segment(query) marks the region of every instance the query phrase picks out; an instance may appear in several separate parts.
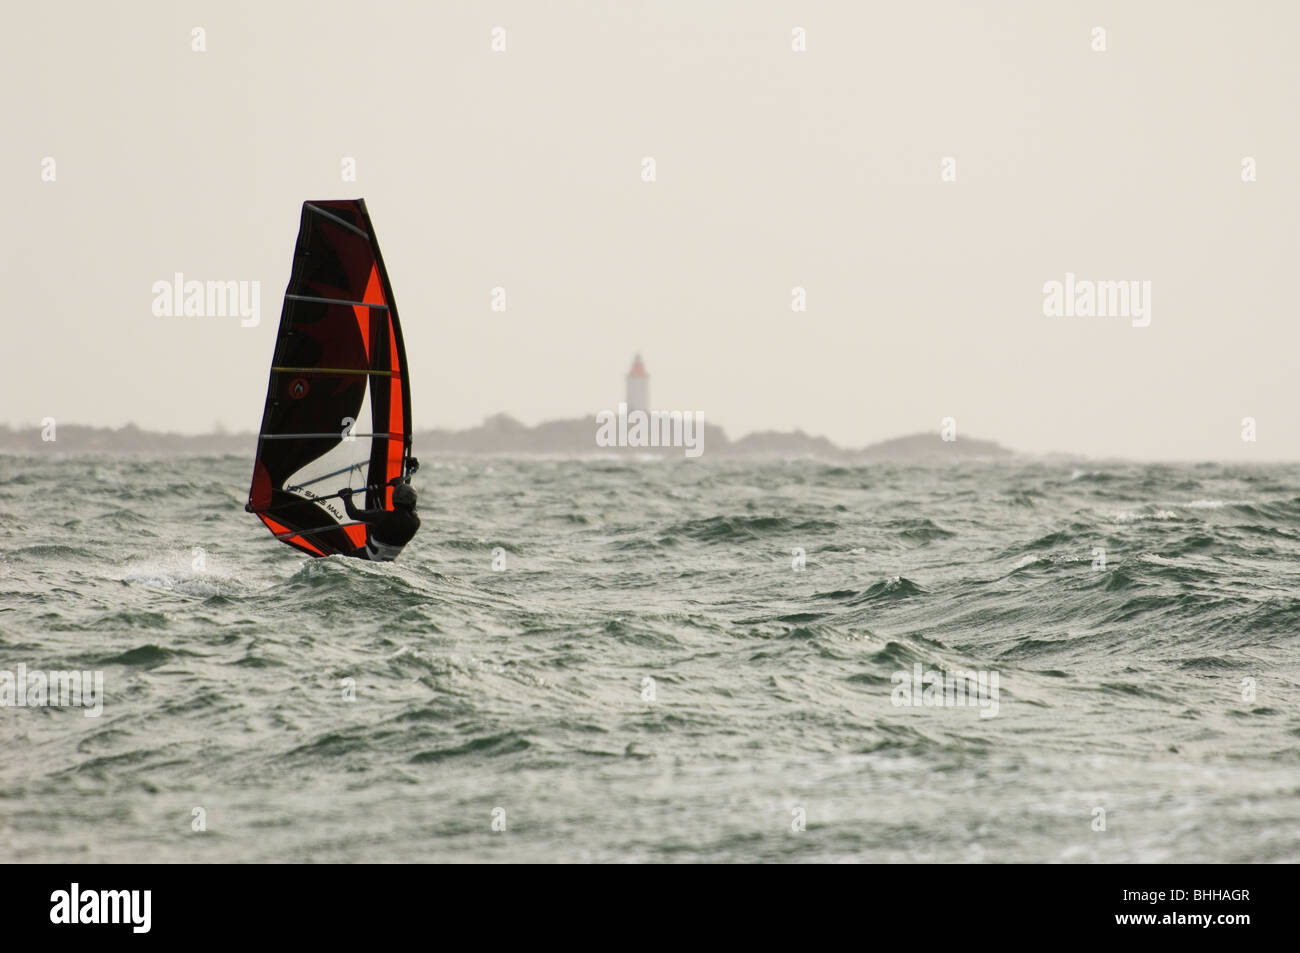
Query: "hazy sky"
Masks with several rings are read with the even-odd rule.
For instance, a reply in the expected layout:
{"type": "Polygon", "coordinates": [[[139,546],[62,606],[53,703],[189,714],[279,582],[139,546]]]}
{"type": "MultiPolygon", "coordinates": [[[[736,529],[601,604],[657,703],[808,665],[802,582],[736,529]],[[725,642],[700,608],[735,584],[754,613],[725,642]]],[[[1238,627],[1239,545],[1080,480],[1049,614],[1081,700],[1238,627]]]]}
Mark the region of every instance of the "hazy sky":
{"type": "Polygon", "coordinates": [[[1300,5],[1289,2],[740,2],[247,2],[110,4],[86,2],[10,4],[0,45],[4,132],[0,177],[9,218],[0,240],[8,298],[0,422],[123,424],[188,432],[256,429],[303,199],[365,197],[388,265],[410,354],[415,427],[466,426],[502,410],[530,423],[614,408],[634,352],[644,354],[656,407],[699,411],[732,434],[799,427],[851,446],[957,420],[958,434],[996,439],[1019,450],[1179,458],[1300,458],[1296,412],[1297,310],[1292,291],[1300,247],[1300,5]],[[152,285],[179,272],[188,279],[260,281],[261,325],[245,329],[235,317],[154,317],[152,285]],[[1043,284],[1080,279],[1151,282],[1149,327],[1122,317],[1045,317],[1043,284]],[[1244,416],[1257,419],[1258,442],[1241,441],[1244,416]],[[806,287],[807,312],[791,311],[793,287],[806,287]],[[1258,182],[1241,181],[1245,156],[1256,158],[1258,182]],[[941,180],[943,157],[956,159],[956,182],[941,180]],[[507,312],[490,310],[496,286],[506,289],[507,312]],[[658,181],[642,181],[643,158],[654,157],[658,181]],[[343,158],[356,159],[357,181],[342,181],[343,158]],[[506,52],[492,52],[493,27],[505,29],[506,52]],[[206,52],[192,51],[193,27],[205,30],[206,52]],[[806,30],[806,52],[792,51],[793,29],[806,30]],[[1104,27],[1107,51],[1095,53],[1093,27],[1104,27]]]}

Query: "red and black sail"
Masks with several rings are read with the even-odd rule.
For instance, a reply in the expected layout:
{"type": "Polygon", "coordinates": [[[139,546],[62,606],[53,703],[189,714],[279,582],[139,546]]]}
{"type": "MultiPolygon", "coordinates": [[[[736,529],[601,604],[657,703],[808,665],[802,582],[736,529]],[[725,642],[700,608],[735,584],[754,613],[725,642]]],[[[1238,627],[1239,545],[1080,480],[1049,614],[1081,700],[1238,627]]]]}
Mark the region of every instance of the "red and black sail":
{"type": "Polygon", "coordinates": [[[257,515],[278,539],[317,557],[350,552],[366,542],[365,526],[349,521],[336,491],[349,485],[368,509],[392,509],[392,486],[415,470],[411,456],[411,411],[407,363],[394,297],[364,200],[359,199],[304,202],[290,281],[286,291],[276,343],[247,509],[257,515]]]}

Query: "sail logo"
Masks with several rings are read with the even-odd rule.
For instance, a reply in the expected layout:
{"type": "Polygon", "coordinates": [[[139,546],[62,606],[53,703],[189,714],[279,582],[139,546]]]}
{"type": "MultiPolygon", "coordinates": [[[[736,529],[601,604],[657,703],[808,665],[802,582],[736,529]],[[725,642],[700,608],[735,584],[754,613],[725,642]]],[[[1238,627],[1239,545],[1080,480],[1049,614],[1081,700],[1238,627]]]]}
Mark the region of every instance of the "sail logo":
{"type": "Polygon", "coordinates": [[[81,890],[78,882],[72,882],[70,890],[56,890],[51,895],[50,922],[54,924],[129,924],[135,934],[151,932],[151,890],[81,890]]]}
{"type": "Polygon", "coordinates": [[[1063,281],[1050,280],[1043,285],[1043,314],[1048,317],[1129,317],[1133,327],[1148,327],[1151,322],[1151,304],[1152,282],[1133,280],[1076,280],[1074,273],[1067,272],[1063,281]]]}
{"type": "Polygon", "coordinates": [[[260,322],[260,281],[234,280],[225,281],[213,280],[186,280],[182,272],[176,272],[171,281],[161,280],[154,282],[152,289],[153,296],[152,312],[155,317],[240,317],[242,327],[256,327],[260,322]]]}
{"type": "Polygon", "coordinates": [[[599,447],[623,447],[642,448],[681,447],[688,458],[697,458],[703,453],[704,431],[703,413],[699,411],[662,411],[628,410],[627,402],[620,402],[617,412],[605,410],[596,415],[597,425],[596,442],[599,447]]]}
{"type": "Polygon", "coordinates": [[[45,707],[85,707],[84,717],[99,717],[103,710],[103,671],[28,671],[26,664],[20,663],[15,671],[0,670],[0,708],[45,707]]]}
{"type": "Polygon", "coordinates": [[[920,663],[915,663],[911,672],[904,670],[894,672],[890,677],[894,687],[891,692],[891,702],[896,707],[977,707],[981,718],[995,717],[999,710],[999,672],[975,671],[923,670],[920,663]]]}

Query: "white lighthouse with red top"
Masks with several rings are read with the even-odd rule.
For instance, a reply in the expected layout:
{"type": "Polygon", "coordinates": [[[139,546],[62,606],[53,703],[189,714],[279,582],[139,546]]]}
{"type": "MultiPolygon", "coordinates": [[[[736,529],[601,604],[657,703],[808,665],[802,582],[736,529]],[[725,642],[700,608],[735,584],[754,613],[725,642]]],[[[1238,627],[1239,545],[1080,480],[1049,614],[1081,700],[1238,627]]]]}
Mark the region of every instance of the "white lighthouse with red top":
{"type": "Polygon", "coordinates": [[[628,413],[639,410],[643,412],[649,412],[648,389],[648,376],[640,355],[637,354],[626,379],[626,401],[628,413]]]}

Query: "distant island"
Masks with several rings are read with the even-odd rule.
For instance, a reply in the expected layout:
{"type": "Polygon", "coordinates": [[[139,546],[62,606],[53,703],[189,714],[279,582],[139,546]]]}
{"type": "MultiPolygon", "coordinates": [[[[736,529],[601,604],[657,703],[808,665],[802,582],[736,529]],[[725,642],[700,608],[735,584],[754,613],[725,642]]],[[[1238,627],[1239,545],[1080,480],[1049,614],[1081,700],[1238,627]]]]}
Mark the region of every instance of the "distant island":
{"type": "MultiPolygon", "coordinates": [[[[1008,458],[1014,452],[992,441],[963,437],[945,442],[937,431],[898,437],[855,449],[843,449],[824,437],[811,436],[800,430],[755,432],[733,441],[720,426],[706,424],[703,443],[704,456],[730,456],[811,457],[866,461],[939,461],[1008,458]]],[[[592,456],[631,455],[683,456],[681,447],[601,447],[596,443],[597,416],[544,422],[531,427],[505,414],[498,414],[486,419],[482,425],[464,430],[433,429],[415,432],[413,441],[416,455],[467,454],[592,456]]],[[[118,429],[58,424],[54,441],[42,440],[42,427],[16,429],[0,424],[0,451],[45,452],[117,452],[210,454],[252,455],[257,442],[255,433],[219,433],[184,435],[143,430],[132,423],[118,429]]]]}

